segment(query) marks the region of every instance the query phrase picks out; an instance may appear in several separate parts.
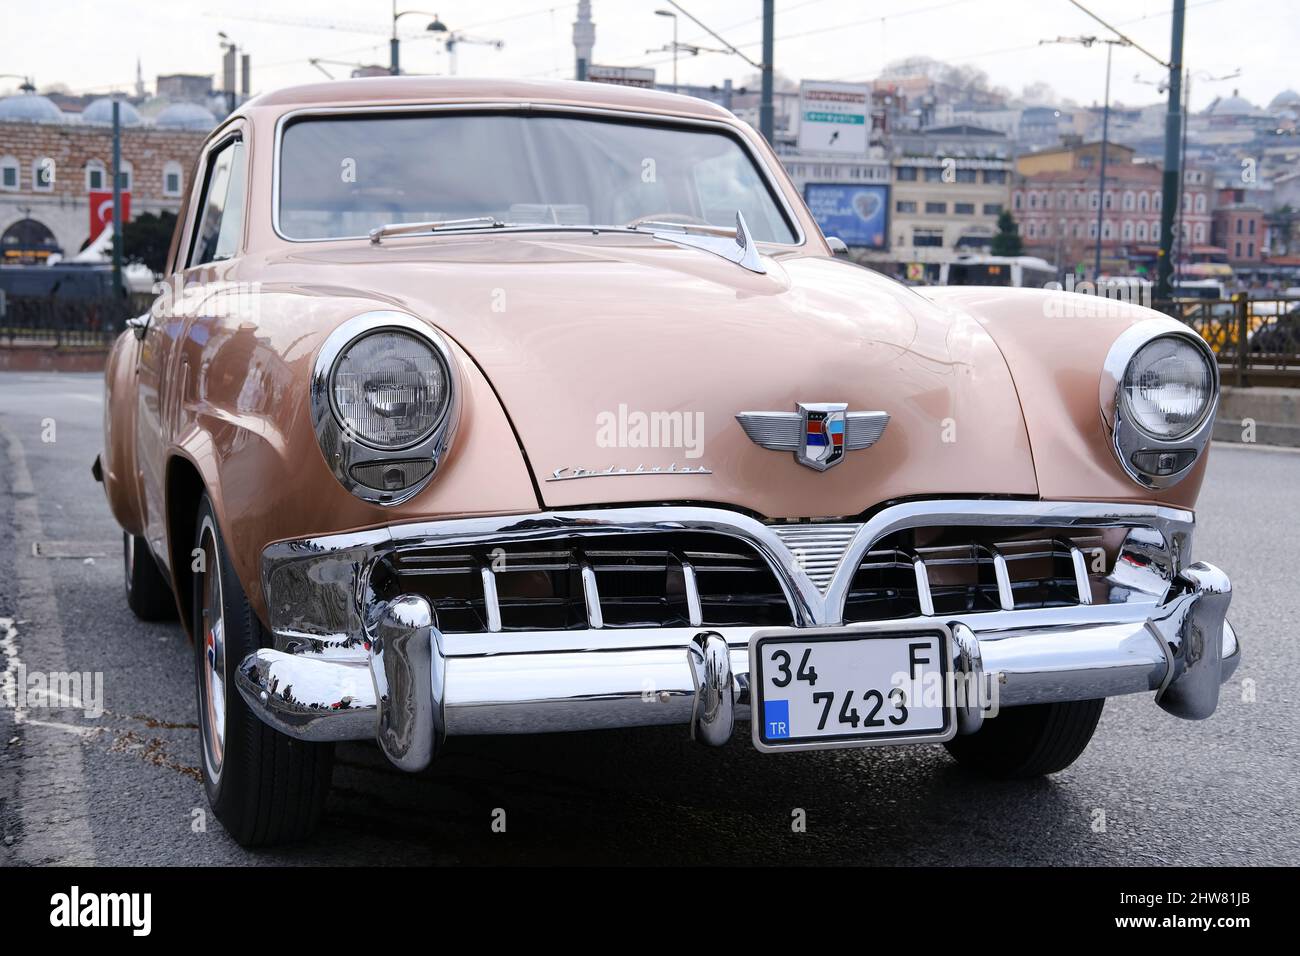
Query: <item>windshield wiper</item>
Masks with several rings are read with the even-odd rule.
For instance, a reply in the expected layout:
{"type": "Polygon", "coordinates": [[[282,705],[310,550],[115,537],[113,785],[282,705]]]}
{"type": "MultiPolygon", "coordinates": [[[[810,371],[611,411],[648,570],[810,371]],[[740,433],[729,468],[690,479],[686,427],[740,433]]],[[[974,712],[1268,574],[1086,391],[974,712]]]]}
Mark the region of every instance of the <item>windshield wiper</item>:
{"type": "Polygon", "coordinates": [[[490,216],[480,216],[450,220],[438,220],[419,222],[391,223],[371,230],[368,234],[371,244],[379,244],[384,237],[422,234],[452,229],[481,227],[502,228],[510,224],[490,216]]]}
{"type": "Polygon", "coordinates": [[[741,212],[737,211],[735,229],[703,223],[676,222],[649,218],[637,219],[621,226],[507,222],[492,216],[483,216],[460,219],[388,224],[369,231],[370,243],[378,245],[384,237],[416,235],[463,229],[500,229],[599,233],[615,231],[646,234],[656,239],[708,252],[721,257],[757,274],[765,274],[766,270],[741,212]]]}
{"type": "Polygon", "coordinates": [[[667,220],[658,220],[650,218],[639,218],[628,223],[623,227],[631,230],[652,232],[667,231],[694,232],[706,235],[729,238],[734,237],[736,230],[731,227],[722,227],[704,223],[682,222],[667,220]]]}

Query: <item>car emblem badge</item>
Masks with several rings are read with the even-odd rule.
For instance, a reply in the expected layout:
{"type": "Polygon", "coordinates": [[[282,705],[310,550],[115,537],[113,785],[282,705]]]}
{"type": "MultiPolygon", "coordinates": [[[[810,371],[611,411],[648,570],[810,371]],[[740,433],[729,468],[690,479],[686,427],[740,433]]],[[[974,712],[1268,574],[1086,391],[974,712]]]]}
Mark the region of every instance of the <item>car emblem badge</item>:
{"type": "Polygon", "coordinates": [[[867,448],[879,440],[891,417],[883,411],[848,411],[846,403],[800,403],[797,412],[742,412],[735,417],[750,439],[761,447],[771,450],[792,452],[799,463],[820,472],[825,471],[842,461],[848,451],[867,448]]]}
{"type": "Polygon", "coordinates": [[[845,450],[846,415],[847,405],[843,403],[831,403],[811,404],[799,403],[798,407],[802,417],[801,442],[795,457],[799,463],[819,471],[824,471],[837,464],[843,459],[845,450]]]}

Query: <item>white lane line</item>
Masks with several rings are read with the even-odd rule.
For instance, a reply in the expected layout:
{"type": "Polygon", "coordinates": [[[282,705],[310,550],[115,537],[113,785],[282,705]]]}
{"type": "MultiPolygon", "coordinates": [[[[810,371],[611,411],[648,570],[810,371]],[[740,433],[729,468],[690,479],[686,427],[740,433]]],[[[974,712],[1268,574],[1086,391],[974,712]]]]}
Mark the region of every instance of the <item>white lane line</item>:
{"type": "Polygon", "coordinates": [[[1219,440],[1214,440],[1211,445],[1215,449],[1229,449],[1243,451],[1257,451],[1284,454],[1300,454],[1300,448],[1290,446],[1274,445],[1259,443],[1250,443],[1219,440]]]}
{"type": "Polygon", "coordinates": [[[17,692],[17,677],[21,664],[18,650],[17,637],[18,633],[15,620],[11,618],[0,617],[0,654],[5,662],[4,670],[0,672],[0,707],[15,710],[15,724],[22,724],[25,712],[22,706],[25,701],[25,694],[21,699],[17,692]]]}
{"type": "Polygon", "coordinates": [[[24,726],[35,726],[53,730],[85,739],[96,737],[106,729],[101,727],[92,727],[81,725],[76,725],[59,722],[35,720],[28,718],[24,721],[24,726]]]}
{"type": "MultiPolygon", "coordinates": [[[[13,848],[20,863],[95,866],[93,834],[89,822],[90,791],[85,771],[81,736],[59,727],[45,725],[52,722],[35,722],[23,714],[24,753],[18,791],[19,810],[23,823],[23,839],[13,848]]],[[[17,587],[18,618],[29,621],[34,632],[29,669],[62,673],[69,673],[60,618],[47,562],[17,548],[14,558],[17,587]]],[[[9,462],[17,541],[45,540],[32,480],[22,445],[16,434],[0,421],[0,437],[4,440],[9,462]]],[[[16,628],[5,630],[5,671],[11,684],[23,659],[16,628]]],[[[24,689],[13,687],[15,698],[24,697],[24,689]]]]}

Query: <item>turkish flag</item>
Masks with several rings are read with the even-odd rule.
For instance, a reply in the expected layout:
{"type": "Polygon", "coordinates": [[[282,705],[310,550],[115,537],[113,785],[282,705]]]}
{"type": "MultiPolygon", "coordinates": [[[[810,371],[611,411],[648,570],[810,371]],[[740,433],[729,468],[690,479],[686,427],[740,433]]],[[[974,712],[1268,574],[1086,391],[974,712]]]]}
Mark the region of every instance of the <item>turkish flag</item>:
{"type": "MultiPolygon", "coordinates": [[[[113,218],[113,192],[109,190],[91,190],[89,194],[90,228],[90,242],[94,241],[106,227],[111,225],[113,218]]],[[[130,220],[131,196],[130,191],[122,191],[121,196],[122,208],[121,221],[124,223],[130,220]]]]}

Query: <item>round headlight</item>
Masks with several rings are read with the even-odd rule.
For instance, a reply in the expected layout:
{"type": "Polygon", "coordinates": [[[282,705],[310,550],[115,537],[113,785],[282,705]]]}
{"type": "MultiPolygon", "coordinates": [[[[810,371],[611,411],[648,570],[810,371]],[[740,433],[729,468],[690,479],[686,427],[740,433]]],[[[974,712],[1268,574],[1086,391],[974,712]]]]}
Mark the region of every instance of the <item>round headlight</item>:
{"type": "Polygon", "coordinates": [[[1201,423],[1214,398],[1214,371],[1203,351],[1181,336],[1164,336],[1153,340],[1139,350],[1128,364],[1120,390],[1124,417],[1142,431],[1159,440],[1170,441],[1190,435],[1201,423]]]}
{"type": "Polygon", "coordinates": [[[330,386],[334,407],[343,426],[356,439],[380,449],[398,449],[418,443],[433,433],[447,411],[450,398],[449,373],[441,356],[426,340],[408,332],[386,329],[362,336],[348,345],[339,356],[332,373],[330,386]]]}

